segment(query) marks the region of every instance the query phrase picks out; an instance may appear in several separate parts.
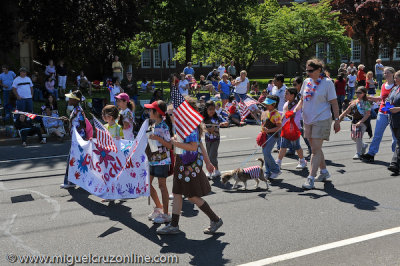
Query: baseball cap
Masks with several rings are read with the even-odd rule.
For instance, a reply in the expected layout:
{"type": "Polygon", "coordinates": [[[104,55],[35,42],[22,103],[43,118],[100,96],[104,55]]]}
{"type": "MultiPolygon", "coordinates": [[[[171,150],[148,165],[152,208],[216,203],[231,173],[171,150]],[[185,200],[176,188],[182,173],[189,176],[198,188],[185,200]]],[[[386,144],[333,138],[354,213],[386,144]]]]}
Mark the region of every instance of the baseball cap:
{"type": "Polygon", "coordinates": [[[123,100],[129,102],[130,100],[130,98],[128,94],[124,93],[121,93],[116,96],[114,97],[117,99],[123,100]]]}

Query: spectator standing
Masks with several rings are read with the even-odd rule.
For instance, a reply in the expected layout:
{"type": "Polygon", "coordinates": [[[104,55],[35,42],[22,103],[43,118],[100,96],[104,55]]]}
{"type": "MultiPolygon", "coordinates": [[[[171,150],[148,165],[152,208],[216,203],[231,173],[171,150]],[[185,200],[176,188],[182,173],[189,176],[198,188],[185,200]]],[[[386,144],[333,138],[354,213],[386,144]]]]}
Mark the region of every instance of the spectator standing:
{"type": "Polygon", "coordinates": [[[50,76],[48,76],[46,81],[45,84],[46,89],[47,93],[52,94],[58,101],[59,99],[58,95],[58,91],[55,87],[55,80],[50,76]]]}
{"type": "Polygon", "coordinates": [[[234,64],[234,60],[231,60],[230,65],[228,68],[227,73],[228,71],[229,76],[230,76],[235,79],[236,77],[236,69],[234,64]]]}
{"type": "Polygon", "coordinates": [[[11,111],[11,107],[9,103],[10,92],[12,91],[12,86],[14,79],[17,75],[12,71],[8,69],[8,66],[4,65],[2,67],[2,72],[0,75],[0,85],[2,86],[3,90],[3,104],[5,111],[6,118],[7,120],[10,116],[11,111]]]}
{"type": "Polygon", "coordinates": [[[138,92],[137,83],[133,76],[131,71],[128,71],[126,74],[126,78],[124,78],[121,82],[121,86],[125,93],[127,93],[133,101],[134,101],[136,105],[138,101],[138,92]]]}
{"type": "Polygon", "coordinates": [[[113,73],[113,77],[119,79],[119,81],[122,81],[123,77],[123,68],[118,56],[115,56],[114,58],[114,62],[112,64],[113,73]]]}
{"type": "Polygon", "coordinates": [[[235,79],[235,83],[233,85],[235,86],[234,95],[237,102],[241,102],[239,101],[244,100],[247,98],[247,94],[250,88],[250,83],[248,78],[247,77],[247,73],[244,69],[240,72],[240,76],[235,79]]]}
{"type": "Polygon", "coordinates": [[[192,67],[192,62],[188,62],[186,67],[184,68],[183,73],[186,75],[190,74],[190,75],[194,76],[195,71],[194,70],[192,67]]]}
{"type": "Polygon", "coordinates": [[[376,92],[375,87],[376,89],[375,83],[376,83],[374,79],[373,78],[373,73],[374,72],[370,71],[366,74],[366,86],[365,86],[368,91],[368,95],[373,96],[377,93],[376,92]]]}
{"type": "Polygon", "coordinates": [[[229,74],[225,73],[222,75],[222,79],[218,84],[218,90],[220,94],[220,97],[222,101],[222,108],[226,109],[225,108],[225,106],[229,99],[230,93],[231,83],[228,79],[228,75],[229,74]]]}
{"type": "Polygon", "coordinates": [[[350,62],[348,67],[347,68],[347,75],[349,75],[355,71],[357,72],[357,68],[354,66],[354,62],[350,62]]]}
{"type": "Polygon", "coordinates": [[[64,62],[65,61],[61,60],[60,61],[56,68],[56,72],[58,77],[58,87],[60,90],[61,95],[64,95],[65,93],[66,87],[67,73],[67,69],[64,64],[64,62]]]}
{"type": "Polygon", "coordinates": [[[338,70],[338,76],[341,75],[345,76],[343,77],[347,76],[347,71],[346,67],[347,69],[347,64],[343,63],[342,62],[338,70]]]}
{"type": "Polygon", "coordinates": [[[220,66],[218,67],[219,77],[221,79],[222,79],[222,75],[226,72],[225,63],[226,62],[221,62],[220,66]]]}
{"type": "Polygon", "coordinates": [[[45,75],[49,77],[49,76],[53,78],[54,80],[56,76],[56,68],[53,62],[54,61],[50,59],[48,63],[50,64],[48,66],[47,64],[45,71],[45,75]]]}
{"type": "Polygon", "coordinates": [[[339,113],[341,114],[343,110],[342,109],[346,94],[346,82],[343,76],[344,75],[339,75],[336,81],[335,82],[335,87],[337,98],[339,109],[339,113]]]}
{"type": "Polygon", "coordinates": [[[376,61],[375,68],[375,74],[378,85],[378,88],[382,88],[381,87],[383,83],[383,79],[384,67],[382,64],[382,60],[381,59],[377,59],[376,61]]]}
{"type": "Polygon", "coordinates": [[[189,95],[189,83],[187,79],[186,78],[184,73],[181,73],[180,76],[180,80],[178,86],[179,92],[183,95],[181,96],[185,96],[189,95]]]}
{"type": "Polygon", "coordinates": [[[25,112],[29,112],[32,113],[33,111],[33,103],[32,99],[33,93],[33,84],[31,80],[27,75],[27,70],[25,67],[21,67],[19,71],[20,75],[14,79],[12,86],[13,91],[17,99],[16,104],[17,110],[25,112]]]}
{"type": "Polygon", "coordinates": [[[37,74],[32,74],[31,80],[32,80],[34,92],[33,95],[33,101],[44,101],[44,94],[45,92],[43,84],[41,84],[38,80],[37,74]]]}
{"type": "Polygon", "coordinates": [[[279,97],[279,103],[277,107],[277,109],[282,115],[283,109],[283,105],[284,107],[285,101],[286,86],[284,83],[284,75],[282,74],[276,74],[274,80],[274,85],[276,85],[272,88],[271,95],[275,95],[279,97]]]}
{"type": "Polygon", "coordinates": [[[356,83],[357,77],[356,75],[357,71],[355,70],[353,70],[350,75],[347,76],[347,99],[350,101],[352,101],[354,96],[356,83]]]}
{"type": "Polygon", "coordinates": [[[365,87],[366,83],[366,75],[365,70],[364,72],[365,66],[362,64],[361,63],[358,67],[357,80],[358,84],[356,85],[365,87]]]}

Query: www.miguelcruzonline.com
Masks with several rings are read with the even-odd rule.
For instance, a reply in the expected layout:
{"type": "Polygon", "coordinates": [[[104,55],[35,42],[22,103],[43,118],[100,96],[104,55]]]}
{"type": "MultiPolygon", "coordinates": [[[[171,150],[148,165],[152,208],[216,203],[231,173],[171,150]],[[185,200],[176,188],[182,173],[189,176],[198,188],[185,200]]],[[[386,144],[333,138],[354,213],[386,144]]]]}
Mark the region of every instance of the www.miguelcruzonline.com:
{"type": "Polygon", "coordinates": [[[179,257],[176,255],[157,255],[153,256],[147,255],[140,255],[132,253],[128,255],[96,255],[92,254],[82,255],[67,255],[67,254],[51,256],[45,255],[24,255],[8,254],[6,257],[7,261],[11,263],[22,264],[64,264],[68,265],[85,264],[143,264],[147,263],[160,264],[179,264],[179,257]]]}

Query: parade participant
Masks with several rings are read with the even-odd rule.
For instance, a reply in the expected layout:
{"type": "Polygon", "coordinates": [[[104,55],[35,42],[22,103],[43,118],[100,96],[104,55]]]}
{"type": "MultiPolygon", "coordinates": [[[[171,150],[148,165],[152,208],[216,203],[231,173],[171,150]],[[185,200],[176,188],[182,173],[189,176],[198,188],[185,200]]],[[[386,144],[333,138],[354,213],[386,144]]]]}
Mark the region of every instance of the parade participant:
{"type": "MultiPolygon", "coordinates": [[[[75,128],[77,132],[83,139],[86,139],[86,127],[84,111],[80,105],[80,103],[82,100],[82,93],[78,90],[77,90],[65,95],[65,97],[68,97],[68,106],[74,107],[70,115],[69,121],[71,130],[70,134],[71,136],[75,128]]],[[[68,156],[67,166],[63,184],[61,184],[60,188],[66,189],[75,187],[76,185],[69,181],[68,180],[68,176],[69,164],[70,156],[68,156]]],[[[62,116],[63,120],[68,120],[68,118],[62,116]]]]}
{"type": "Polygon", "coordinates": [[[171,138],[173,134],[172,129],[172,123],[169,114],[166,113],[167,109],[166,102],[159,100],[149,104],[145,104],[144,107],[150,110],[150,120],[155,123],[153,127],[154,131],[149,137],[149,142],[152,141],[152,145],[148,145],[146,152],[148,155],[150,170],[150,194],[152,199],[156,206],[153,212],[148,216],[149,220],[152,220],[156,223],[166,223],[171,221],[171,217],[168,212],[169,199],[169,195],[166,181],[171,163],[170,150],[172,149],[171,138]],[[152,184],[155,176],[158,178],[158,183],[162,198],[162,205],[159,199],[157,192],[152,184]]]}
{"type": "Polygon", "coordinates": [[[356,93],[357,99],[351,102],[349,106],[339,117],[341,122],[347,115],[351,113],[353,117],[352,123],[351,134],[352,140],[356,142],[356,153],[352,159],[360,159],[360,156],[365,153],[366,149],[369,146],[363,142],[363,136],[366,131],[372,136],[371,124],[370,123],[371,104],[367,98],[367,91],[365,87],[358,87],[356,93]]]}
{"type": "MultiPolygon", "coordinates": [[[[300,136],[296,141],[292,141],[282,137],[281,148],[278,157],[276,161],[280,168],[282,161],[286,153],[287,148],[291,147],[297,152],[299,159],[299,163],[296,167],[296,169],[303,169],[307,167],[307,163],[304,157],[302,149],[300,145],[300,136]]],[[[290,88],[286,90],[285,96],[286,102],[283,107],[283,116],[284,118],[281,124],[285,124],[287,120],[285,117],[285,113],[289,111],[293,111],[299,101],[295,100],[298,93],[296,88],[290,88]]],[[[301,116],[301,112],[297,112],[295,116],[294,120],[299,130],[301,127],[300,122],[301,116]]]]}
{"type": "MultiPolygon", "coordinates": [[[[386,128],[389,124],[389,115],[387,111],[383,111],[382,108],[384,108],[387,100],[387,98],[390,94],[392,89],[395,85],[394,84],[394,76],[395,72],[394,68],[390,67],[384,67],[384,75],[386,82],[382,85],[380,97],[368,97],[368,99],[376,102],[380,102],[380,106],[377,117],[375,127],[373,139],[370,145],[369,150],[366,154],[361,156],[361,159],[366,162],[374,162],[374,156],[378,153],[381,140],[382,140],[383,135],[386,128]]],[[[395,152],[396,143],[396,139],[392,130],[392,151],[395,152]]]]}
{"type": "MultiPolygon", "coordinates": [[[[206,234],[213,234],[221,227],[223,223],[222,219],[215,214],[206,201],[201,198],[211,192],[211,187],[202,168],[204,159],[208,172],[213,172],[214,168],[209,159],[206,151],[201,141],[202,130],[200,125],[189,135],[185,138],[183,143],[177,141],[175,137],[170,140],[173,146],[184,151],[182,153],[177,155],[174,169],[173,190],[174,197],[173,202],[173,206],[171,222],[164,227],[157,230],[157,234],[176,234],[180,232],[178,224],[183,202],[182,195],[188,198],[188,200],[194,204],[210,218],[210,226],[203,231],[206,234]]],[[[194,100],[189,97],[185,97],[186,101],[196,110],[196,104],[194,100]]]]}
{"type": "Polygon", "coordinates": [[[118,139],[116,140],[123,139],[124,137],[123,130],[121,126],[116,123],[116,119],[117,120],[119,116],[119,112],[116,106],[112,105],[106,105],[102,110],[102,117],[105,122],[107,122],[104,126],[109,132],[113,138],[118,139]]]}
{"type": "MultiPolygon", "coordinates": [[[[209,158],[215,169],[214,173],[209,173],[208,176],[209,179],[217,177],[221,175],[220,171],[218,169],[218,150],[220,142],[220,136],[219,127],[226,127],[230,124],[228,122],[216,113],[216,106],[214,102],[210,100],[206,102],[205,109],[203,113],[204,121],[203,121],[205,128],[205,140],[207,152],[209,158]]],[[[223,75],[227,75],[226,73],[223,75]]]]}
{"type": "Polygon", "coordinates": [[[261,118],[262,122],[261,132],[265,133],[267,137],[266,139],[267,141],[263,147],[263,152],[265,164],[266,171],[265,172],[265,177],[272,179],[277,178],[281,173],[279,166],[274,159],[271,153],[274,146],[279,138],[279,133],[275,133],[280,130],[282,123],[282,119],[280,114],[277,109],[277,107],[279,104],[279,97],[275,95],[268,95],[266,99],[263,103],[266,107],[266,111],[262,114],[261,118]]]}
{"type": "Polygon", "coordinates": [[[118,123],[123,127],[123,131],[124,139],[130,140],[134,140],[133,128],[134,122],[134,113],[135,107],[134,103],[130,99],[129,95],[125,93],[121,93],[116,96],[115,96],[119,110],[120,118],[118,123]]]}
{"type": "Polygon", "coordinates": [[[335,122],[334,127],[335,133],[340,131],[339,111],[334,84],[332,81],[324,76],[324,63],[318,59],[312,59],[307,61],[306,68],[309,77],[304,81],[300,92],[302,97],[294,110],[295,113],[301,110],[303,111],[304,129],[305,136],[310,142],[312,148],[311,165],[311,169],[310,174],[302,187],[305,189],[314,189],[314,181],[325,181],[331,176],[326,168],[324,154],[322,150],[323,141],[329,139],[331,128],[332,118],[331,107],[333,111],[335,122]],[[316,178],[318,168],[320,168],[321,174],[316,178]]]}
{"type": "Polygon", "coordinates": [[[388,98],[390,103],[394,107],[390,108],[390,126],[395,137],[397,141],[397,145],[393,155],[392,160],[388,168],[388,170],[394,173],[394,175],[398,175],[400,170],[400,146],[399,148],[400,142],[400,71],[397,71],[394,76],[395,86],[392,91],[388,98]]]}

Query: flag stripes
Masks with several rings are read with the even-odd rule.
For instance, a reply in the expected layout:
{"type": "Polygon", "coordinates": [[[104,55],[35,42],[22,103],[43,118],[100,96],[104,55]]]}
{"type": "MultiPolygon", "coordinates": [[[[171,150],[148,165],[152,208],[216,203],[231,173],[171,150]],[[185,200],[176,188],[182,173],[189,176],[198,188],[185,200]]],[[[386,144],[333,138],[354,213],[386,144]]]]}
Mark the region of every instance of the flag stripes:
{"type": "Polygon", "coordinates": [[[97,144],[102,148],[108,151],[110,151],[117,152],[117,148],[113,139],[113,138],[106,128],[102,125],[102,123],[98,121],[94,116],[94,124],[96,129],[97,137],[97,144]]]}

